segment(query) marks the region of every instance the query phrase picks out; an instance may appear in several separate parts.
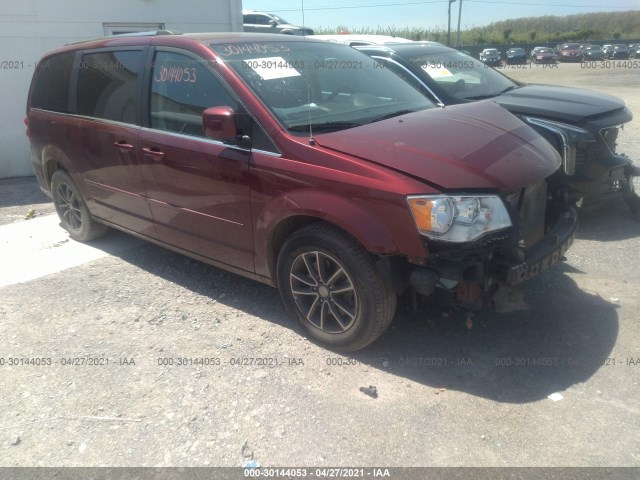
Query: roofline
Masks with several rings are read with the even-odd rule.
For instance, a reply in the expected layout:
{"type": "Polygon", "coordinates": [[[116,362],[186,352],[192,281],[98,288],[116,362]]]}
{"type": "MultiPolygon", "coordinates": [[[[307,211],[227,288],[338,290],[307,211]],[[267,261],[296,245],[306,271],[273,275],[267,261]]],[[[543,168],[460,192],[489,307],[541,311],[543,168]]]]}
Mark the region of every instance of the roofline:
{"type": "Polygon", "coordinates": [[[69,51],[76,51],[86,49],[128,47],[142,46],[151,44],[154,38],[160,39],[173,37],[177,39],[192,40],[204,45],[226,43],[261,42],[300,42],[309,41],[326,43],[326,41],[315,39],[313,35],[295,35],[247,32],[204,32],[182,33],[163,30],[161,31],[141,32],[133,35],[129,34],[114,35],[88,39],[69,43],[45,52],[41,58],[69,51]]]}

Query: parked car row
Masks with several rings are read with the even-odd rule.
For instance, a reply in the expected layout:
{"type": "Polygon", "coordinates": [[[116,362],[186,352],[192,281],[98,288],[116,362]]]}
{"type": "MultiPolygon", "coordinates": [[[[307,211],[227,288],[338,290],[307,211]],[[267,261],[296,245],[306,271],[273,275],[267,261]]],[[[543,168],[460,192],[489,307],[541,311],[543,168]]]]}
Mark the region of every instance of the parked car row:
{"type": "MultiPolygon", "coordinates": [[[[532,49],[528,57],[523,48],[511,48],[506,51],[504,56],[504,62],[508,65],[532,63],[539,64],[547,64],[559,62],[571,62],[598,61],[608,59],[619,59],[640,58],[640,44],[626,45],[622,44],[598,46],[594,45],[583,45],[576,43],[565,43],[553,48],[540,46],[532,49]]],[[[479,55],[479,59],[484,63],[491,66],[501,66],[503,62],[503,57],[496,48],[486,48],[479,55]]]]}
{"type": "Polygon", "coordinates": [[[554,51],[557,53],[559,61],[586,61],[610,59],[619,59],[640,58],[640,44],[635,44],[627,45],[623,44],[605,45],[601,47],[597,45],[584,45],[573,43],[564,44],[558,45],[554,51]]]}
{"type": "Polygon", "coordinates": [[[74,44],[46,54],[37,66],[29,93],[26,122],[34,169],[42,190],[52,197],[62,225],[75,240],[92,241],[112,226],[191,257],[279,288],[284,306],[309,338],[335,349],[357,350],[378,339],[393,320],[398,295],[410,292],[450,305],[507,312],[524,308],[523,283],[563,259],[577,228],[576,200],[633,195],[631,177],[640,173],[615,148],[620,128],[632,115],[618,98],[576,89],[517,83],[465,54],[433,42],[411,42],[351,47],[317,39],[271,33],[127,35],[74,44]]]}

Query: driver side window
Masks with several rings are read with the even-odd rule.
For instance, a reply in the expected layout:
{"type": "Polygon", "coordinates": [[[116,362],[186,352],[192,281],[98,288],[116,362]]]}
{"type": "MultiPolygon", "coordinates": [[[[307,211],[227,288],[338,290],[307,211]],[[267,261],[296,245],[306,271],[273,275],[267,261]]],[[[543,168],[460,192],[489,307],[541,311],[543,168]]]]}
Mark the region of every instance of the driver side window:
{"type": "Polygon", "coordinates": [[[156,51],[152,72],[150,98],[150,112],[151,128],[189,135],[204,137],[202,122],[202,113],[206,108],[218,106],[228,106],[237,111],[239,106],[216,77],[207,69],[203,63],[190,56],[174,52],[156,51]]]}
{"type": "Polygon", "coordinates": [[[266,26],[270,25],[272,20],[271,17],[269,17],[265,15],[255,15],[255,22],[253,23],[260,25],[266,25],[266,26]]]}

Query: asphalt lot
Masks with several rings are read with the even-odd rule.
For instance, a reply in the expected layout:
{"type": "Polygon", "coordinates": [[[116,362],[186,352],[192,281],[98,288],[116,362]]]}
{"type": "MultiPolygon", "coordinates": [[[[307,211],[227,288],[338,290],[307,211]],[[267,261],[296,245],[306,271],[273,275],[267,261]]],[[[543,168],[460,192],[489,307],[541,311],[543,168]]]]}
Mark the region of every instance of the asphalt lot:
{"type": "MultiPolygon", "coordinates": [[[[640,260],[640,226],[622,202],[613,202],[582,214],[578,238],[564,261],[529,283],[528,300],[531,312],[505,315],[440,311],[421,303],[414,315],[408,301],[401,300],[392,328],[370,348],[352,355],[335,354],[308,342],[293,326],[273,289],[114,232],[91,247],[76,244],[57,226],[51,205],[38,192],[33,179],[0,181],[0,393],[0,466],[239,466],[252,458],[265,466],[640,466],[640,260]],[[368,397],[358,389],[376,385],[379,398],[368,397]],[[23,365],[19,359],[37,359],[42,365],[23,365]],[[36,218],[23,219],[32,208],[36,218]]],[[[640,162],[640,69],[588,70],[564,63],[557,68],[504,69],[504,73],[525,81],[583,86],[622,97],[637,116],[620,138],[621,150],[640,162]]]]}

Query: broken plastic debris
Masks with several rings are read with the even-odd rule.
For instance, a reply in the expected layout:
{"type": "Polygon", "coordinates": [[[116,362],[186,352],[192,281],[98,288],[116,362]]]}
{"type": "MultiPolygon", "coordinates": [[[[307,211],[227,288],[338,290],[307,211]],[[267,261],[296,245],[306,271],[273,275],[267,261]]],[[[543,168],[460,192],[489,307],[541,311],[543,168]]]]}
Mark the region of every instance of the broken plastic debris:
{"type": "Polygon", "coordinates": [[[244,468],[258,468],[260,467],[260,463],[256,460],[249,460],[245,462],[244,462],[242,466],[244,468]]]}
{"type": "Polygon", "coordinates": [[[369,385],[369,387],[360,387],[360,391],[369,396],[373,398],[378,398],[377,389],[375,386],[369,385]]]}
{"type": "Polygon", "coordinates": [[[555,402],[562,400],[564,398],[561,394],[556,392],[556,393],[551,394],[547,397],[551,400],[555,402]]]}
{"type": "Polygon", "coordinates": [[[254,455],[253,451],[249,448],[248,443],[248,439],[245,439],[244,443],[242,445],[241,449],[241,453],[242,457],[250,459],[253,459],[254,455]]]}
{"type": "Polygon", "coordinates": [[[619,302],[620,300],[619,298],[615,297],[610,297],[610,299],[609,300],[613,302],[619,302]]]}

